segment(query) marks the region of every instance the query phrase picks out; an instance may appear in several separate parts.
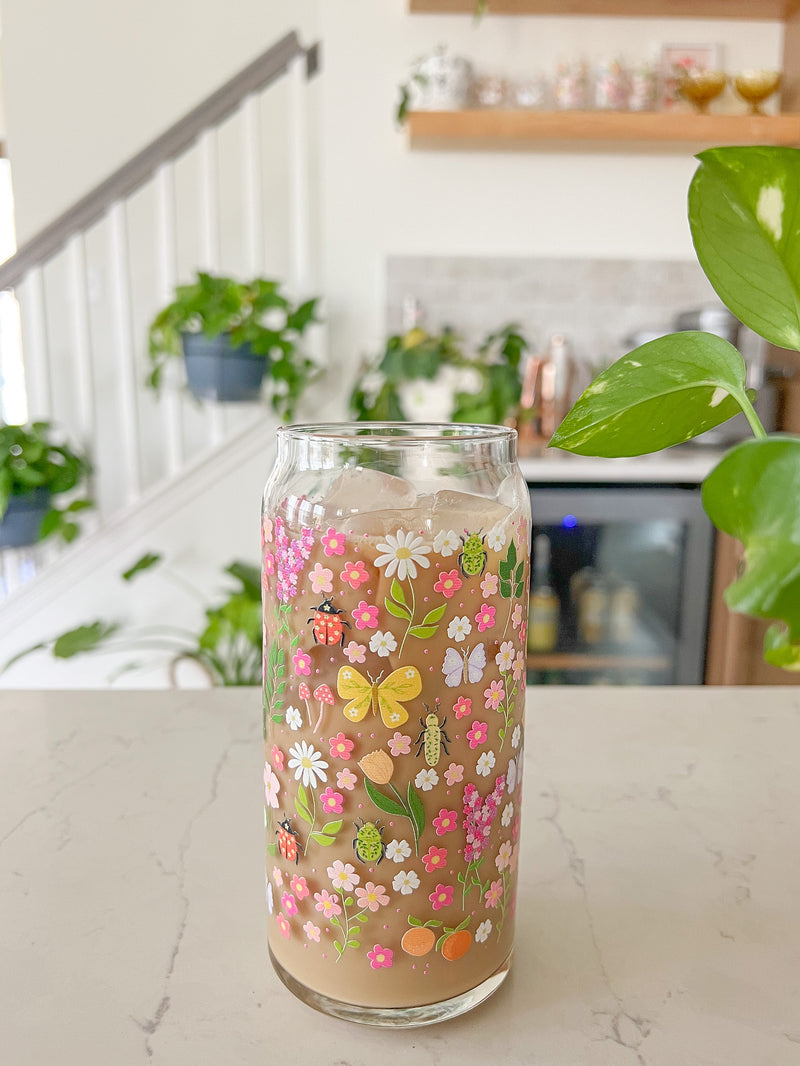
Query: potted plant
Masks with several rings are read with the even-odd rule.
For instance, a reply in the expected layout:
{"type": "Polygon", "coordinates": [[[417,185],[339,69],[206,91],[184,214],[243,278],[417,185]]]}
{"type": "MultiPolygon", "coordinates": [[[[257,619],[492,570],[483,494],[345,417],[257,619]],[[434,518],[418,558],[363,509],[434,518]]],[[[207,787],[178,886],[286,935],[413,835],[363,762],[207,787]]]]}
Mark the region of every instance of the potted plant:
{"type": "Polygon", "coordinates": [[[500,424],[517,413],[521,390],[519,367],[521,357],[529,344],[514,325],[508,325],[488,336],[475,354],[467,354],[458,336],[447,328],[440,334],[429,334],[417,327],[402,335],[390,335],[383,354],[370,365],[363,367],[350,398],[351,412],[358,421],[449,421],[500,424]]]}
{"type": "Polygon", "coordinates": [[[171,358],[184,356],[188,388],[197,398],[229,402],[250,402],[259,400],[265,373],[269,370],[271,401],[274,410],[285,420],[291,420],[296,403],[312,376],[314,364],[299,348],[298,341],[315,318],[318,297],[295,305],[282,293],[279,281],[258,278],[245,282],[201,272],[193,283],[177,287],[175,300],[156,314],[149,328],[149,352],[152,365],[147,384],[159,390],[165,366],[171,358]]]}
{"type": "MultiPolygon", "coordinates": [[[[765,634],[764,657],[771,665],[800,670],[800,437],[784,433],[767,435],[753,407],[754,392],[745,387],[745,367],[739,352],[725,340],[704,332],[683,332],[650,341],[626,355],[598,376],[579,398],[551,440],[551,445],[580,454],[614,457],[638,455],[681,444],[743,411],[755,437],[731,448],[703,482],[703,507],[717,528],[739,540],[744,546],[744,566],[725,593],[729,608],[773,623],[765,634]]],[[[800,350],[800,149],[772,147],[729,147],[703,151],[689,190],[689,221],[699,262],[721,300],[746,326],[782,349],[800,350]]]]}
{"type": "Polygon", "coordinates": [[[71,542],[79,534],[79,527],[73,519],[76,513],[94,505],[88,497],[76,498],[63,507],[53,504],[53,497],[70,492],[87,480],[91,468],[86,458],[74,451],[66,443],[54,443],[49,422],[36,422],[26,426],[14,425],[0,425],[0,548],[23,547],[53,535],[59,536],[66,542],[71,542]]]}

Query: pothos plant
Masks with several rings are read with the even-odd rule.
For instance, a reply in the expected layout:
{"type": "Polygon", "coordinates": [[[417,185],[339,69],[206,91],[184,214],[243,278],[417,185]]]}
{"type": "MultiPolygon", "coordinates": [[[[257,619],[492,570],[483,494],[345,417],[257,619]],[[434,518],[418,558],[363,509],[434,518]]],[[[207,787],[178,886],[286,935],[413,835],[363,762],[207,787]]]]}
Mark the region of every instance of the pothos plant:
{"type": "MultiPolygon", "coordinates": [[[[754,392],[745,387],[746,368],[738,351],[728,342],[703,332],[684,332],[650,341],[615,362],[584,391],[549,444],[579,454],[613,457],[639,455],[681,444],[743,411],[755,437],[731,448],[703,482],[702,497],[705,510],[717,528],[743,542],[745,566],[725,592],[730,609],[773,622],[765,635],[764,658],[773,665],[800,671],[800,438],[786,433],[767,435],[753,407],[754,392]]],[[[746,325],[774,345],[800,352],[800,149],[772,147],[727,147],[703,151],[689,190],[688,209],[692,235],[699,262],[721,300],[746,325]]]]}
{"type": "Polygon", "coordinates": [[[351,411],[357,421],[409,421],[402,400],[403,387],[419,381],[433,382],[446,367],[454,368],[478,379],[478,387],[475,391],[457,390],[454,394],[451,421],[458,422],[501,424],[517,410],[521,394],[520,359],[530,346],[516,325],[509,324],[488,335],[474,354],[468,354],[461,340],[452,330],[446,329],[439,334],[430,334],[419,328],[389,337],[383,354],[373,363],[362,368],[350,398],[351,411]]]}

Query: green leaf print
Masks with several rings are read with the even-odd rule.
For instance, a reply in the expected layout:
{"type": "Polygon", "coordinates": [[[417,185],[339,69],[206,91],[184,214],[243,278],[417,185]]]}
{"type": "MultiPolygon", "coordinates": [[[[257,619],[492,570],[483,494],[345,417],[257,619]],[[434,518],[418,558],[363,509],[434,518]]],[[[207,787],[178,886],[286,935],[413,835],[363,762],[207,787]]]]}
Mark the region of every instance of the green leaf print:
{"type": "Polygon", "coordinates": [[[365,779],[365,785],[367,793],[374,804],[381,810],[388,814],[399,816],[408,817],[408,811],[398,802],[380,792],[369,779],[365,779]]]}
{"type": "Polygon", "coordinates": [[[421,836],[425,826],[425,813],[423,805],[413,786],[412,782],[408,782],[407,800],[414,824],[417,838],[421,836]]]}
{"type": "Polygon", "coordinates": [[[433,626],[437,625],[444,615],[447,605],[445,604],[430,611],[425,617],[422,623],[423,626],[433,626]]]}
{"type": "Polygon", "coordinates": [[[407,608],[408,604],[402,587],[397,578],[394,578],[391,585],[390,594],[393,600],[407,608]]]}
{"type": "Polygon", "coordinates": [[[397,605],[387,597],[384,601],[385,608],[393,616],[407,621],[411,621],[412,617],[407,608],[397,605]]]}

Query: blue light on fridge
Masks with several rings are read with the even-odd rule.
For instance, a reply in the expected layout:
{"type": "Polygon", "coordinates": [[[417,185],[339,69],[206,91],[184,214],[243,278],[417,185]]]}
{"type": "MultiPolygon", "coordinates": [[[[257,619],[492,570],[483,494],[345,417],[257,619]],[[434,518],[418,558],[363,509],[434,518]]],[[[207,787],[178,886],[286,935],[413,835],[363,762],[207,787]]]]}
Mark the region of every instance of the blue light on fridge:
{"type": "Polygon", "coordinates": [[[578,523],[578,519],[574,515],[570,514],[565,514],[562,519],[562,527],[569,529],[573,529],[577,527],[578,523]]]}

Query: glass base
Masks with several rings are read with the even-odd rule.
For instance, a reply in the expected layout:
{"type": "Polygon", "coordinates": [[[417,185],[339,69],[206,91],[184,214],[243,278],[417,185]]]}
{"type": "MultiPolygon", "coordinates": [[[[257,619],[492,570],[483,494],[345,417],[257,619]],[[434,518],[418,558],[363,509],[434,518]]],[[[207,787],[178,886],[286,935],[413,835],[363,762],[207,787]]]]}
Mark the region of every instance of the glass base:
{"type": "Polygon", "coordinates": [[[282,982],[296,997],[309,1006],[321,1012],[340,1019],[374,1026],[392,1028],[410,1028],[426,1026],[454,1018],[471,1010],[483,1002],[501,986],[510,969],[513,953],[512,951],[497,970],[476,987],[455,997],[435,1003],[408,1007],[386,1008],[363,1006],[343,1002],[313,991],[296,980],[277,960],[270,950],[270,958],[275,971],[282,982]]]}

